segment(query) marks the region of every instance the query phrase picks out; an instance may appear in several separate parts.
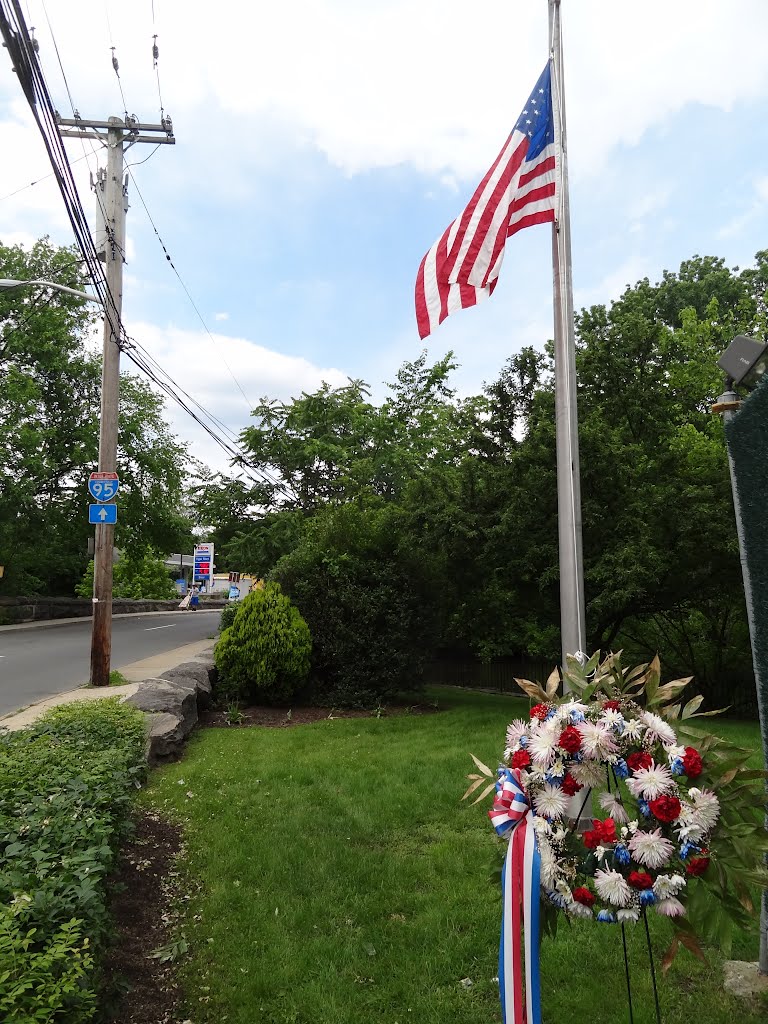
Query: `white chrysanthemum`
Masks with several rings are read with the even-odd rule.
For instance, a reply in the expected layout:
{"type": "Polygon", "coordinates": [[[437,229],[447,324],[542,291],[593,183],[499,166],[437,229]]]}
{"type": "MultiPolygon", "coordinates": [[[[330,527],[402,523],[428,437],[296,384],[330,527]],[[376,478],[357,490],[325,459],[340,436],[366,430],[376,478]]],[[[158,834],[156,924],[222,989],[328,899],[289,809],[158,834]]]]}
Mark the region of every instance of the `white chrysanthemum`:
{"type": "Polygon", "coordinates": [[[606,853],[606,848],[599,844],[594,850],[595,856],[598,862],[602,863],[606,853]]]}
{"type": "Polygon", "coordinates": [[[606,768],[598,762],[594,761],[586,761],[581,763],[572,765],[568,770],[578,783],[588,788],[594,788],[603,787],[606,782],[606,768]]]}
{"type": "Polygon", "coordinates": [[[684,906],[676,897],[671,897],[659,900],[653,905],[656,912],[664,916],[673,917],[682,916],[685,912],[684,906]]]}
{"type": "Polygon", "coordinates": [[[720,809],[719,801],[715,794],[710,791],[704,791],[693,788],[688,792],[688,799],[681,802],[681,809],[678,819],[677,833],[680,839],[697,841],[701,839],[714,828],[719,817],[720,809]]]}
{"type": "Polygon", "coordinates": [[[612,709],[605,709],[601,715],[599,721],[607,728],[622,731],[624,720],[623,716],[618,710],[612,709]]]}
{"type": "Polygon", "coordinates": [[[561,704],[558,710],[558,716],[563,720],[570,719],[572,713],[585,714],[588,709],[587,705],[577,700],[573,699],[561,704]]]}
{"type": "Polygon", "coordinates": [[[639,740],[645,727],[639,720],[634,719],[624,721],[622,737],[628,740],[636,741],[639,740]]]}
{"type": "Polygon", "coordinates": [[[560,778],[564,776],[565,772],[565,767],[561,759],[557,758],[550,767],[549,772],[551,776],[560,778]]]}
{"type": "Polygon", "coordinates": [[[661,834],[662,829],[658,828],[652,832],[636,831],[628,844],[628,848],[638,862],[643,865],[655,869],[666,863],[670,858],[674,849],[673,844],[661,834]]]}
{"type": "Polygon", "coordinates": [[[630,901],[632,896],[631,891],[624,877],[618,872],[612,869],[606,870],[598,869],[595,874],[595,886],[600,897],[616,907],[626,907],[630,901]]]}
{"type": "Polygon", "coordinates": [[[677,738],[674,731],[668,723],[659,716],[651,712],[645,711],[641,713],[640,718],[647,728],[646,739],[650,739],[653,742],[659,741],[663,744],[675,744],[677,738]]]}
{"type": "Polygon", "coordinates": [[[635,797],[641,797],[646,800],[651,800],[674,791],[675,786],[671,772],[667,766],[651,762],[650,767],[643,769],[638,769],[633,776],[626,781],[627,787],[635,797]]]}
{"type": "Polygon", "coordinates": [[[686,885],[685,880],[681,875],[677,874],[671,875],[662,874],[657,876],[653,886],[653,891],[657,898],[661,900],[676,896],[679,891],[686,885]]]}
{"type": "Polygon", "coordinates": [[[532,819],[534,831],[539,839],[543,836],[548,836],[551,832],[551,826],[547,820],[535,814],[532,819]]]}
{"type": "Polygon", "coordinates": [[[582,738],[582,748],[585,758],[597,760],[604,759],[606,755],[617,752],[618,748],[609,730],[602,723],[582,722],[576,726],[582,738]]]}
{"type": "Polygon", "coordinates": [[[712,791],[695,789],[695,788],[688,791],[688,801],[692,803],[696,813],[697,821],[701,823],[705,831],[709,832],[715,827],[720,815],[720,806],[718,798],[712,791]]]}
{"type": "Polygon", "coordinates": [[[539,728],[530,738],[527,749],[530,754],[535,765],[540,768],[548,768],[555,758],[560,731],[559,725],[551,722],[539,728]]]}
{"type": "Polygon", "coordinates": [[[627,813],[621,801],[612,793],[604,792],[599,795],[598,800],[599,804],[603,810],[619,824],[627,823],[628,817],[627,813]]]}
{"type": "Polygon", "coordinates": [[[567,908],[567,912],[573,916],[584,919],[593,917],[593,913],[592,909],[574,900],[567,908]]]}
{"type": "Polygon", "coordinates": [[[634,835],[638,829],[639,825],[637,819],[632,819],[627,823],[627,827],[630,833],[634,835]]]}
{"type": "Polygon", "coordinates": [[[685,755],[685,747],[677,744],[666,745],[665,743],[664,748],[670,763],[677,759],[682,759],[685,755]]]}
{"type": "Polygon", "coordinates": [[[529,724],[519,718],[508,725],[506,735],[506,742],[509,747],[515,749],[519,743],[521,737],[527,734],[529,724]]]}
{"type": "Polygon", "coordinates": [[[558,861],[548,842],[539,840],[540,864],[540,876],[541,884],[547,888],[552,888],[556,885],[558,874],[558,861]]]}
{"type": "Polygon", "coordinates": [[[547,784],[532,797],[536,814],[552,819],[561,817],[568,807],[569,797],[558,787],[547,784]]]}
{"type": "Polygon", "coordinates": [[[632,908],[619,909],[617,912],[617,918],[619,923],[632,922],[638,922],[640,914],[638,908],[630,907],[632,908]]]}

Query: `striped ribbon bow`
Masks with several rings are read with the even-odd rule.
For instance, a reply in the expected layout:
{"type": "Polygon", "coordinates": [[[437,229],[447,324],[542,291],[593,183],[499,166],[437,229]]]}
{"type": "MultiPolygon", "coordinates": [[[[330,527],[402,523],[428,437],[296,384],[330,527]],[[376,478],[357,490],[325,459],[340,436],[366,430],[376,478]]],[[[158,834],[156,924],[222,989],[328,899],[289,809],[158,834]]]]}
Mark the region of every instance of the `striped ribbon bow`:
{"type": "Polygon", "coordinates": [[[503,769],[497,782],[495,799],[489,816],[498,835],[511,838],[503,867],[503,909],[499,964],[499,979],[503,1024],[540,1024],[539,915],[540,856],[532,823],[533,813],[529,798],[522,784],[519,770],[503,769]],[[520,924],[524,924],[525,968],[525,996],[523,990],[520,924]]]}

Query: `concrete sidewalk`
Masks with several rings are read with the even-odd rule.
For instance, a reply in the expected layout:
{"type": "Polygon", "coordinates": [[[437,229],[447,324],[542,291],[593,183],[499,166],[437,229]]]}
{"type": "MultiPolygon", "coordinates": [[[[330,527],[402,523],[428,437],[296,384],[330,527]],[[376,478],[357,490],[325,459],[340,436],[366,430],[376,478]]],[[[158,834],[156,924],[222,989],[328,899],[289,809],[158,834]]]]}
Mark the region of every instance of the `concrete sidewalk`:
{"type": "MultiPolygon", "coordinates": [[[[81,700],[88,700],[119,696],[126,697],[135,692],[141,680],[158,676],[163,672],[173,668],[212,648],[213,640],[205,639],[133,663],[120,669],[121,673],[129,682],[125,685],[94,688],[85,686],[51,696],[31,705],[0,717],[0,729],[15,731],[26,727],[34,722],[48,710],[58,705],[81,700]]],[[[168,614],[166,613],[145,613],[149,614],[168,614]]]]}

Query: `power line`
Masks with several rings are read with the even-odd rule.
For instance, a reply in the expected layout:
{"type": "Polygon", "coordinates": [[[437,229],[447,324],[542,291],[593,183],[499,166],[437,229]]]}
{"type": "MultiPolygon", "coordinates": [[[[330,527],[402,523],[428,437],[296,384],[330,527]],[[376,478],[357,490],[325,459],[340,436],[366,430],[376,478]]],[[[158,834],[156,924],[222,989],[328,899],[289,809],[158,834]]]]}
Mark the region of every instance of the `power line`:
{"type": "MultiPolygon", "coordinates": [[[[239,464],[260,475],[259,483],[267,483],[293,500],[295,496],[265,471],[255,466],[231,443],[197,415],[187,402],[197,406],[205,416],[216,422],[198,402],[180,388],[143,348],[128,338],[121,320],[113,321],[115,307],[103,267],[99,260],[59,130],[56,112],[17,0],[0,0],[0,29],[21,85],[41,134],[67,211],[74,234],[113,336],[121,341],[130,359],[159,387],[171,397],[239,464]],[[131,350],[135,347],[139,352],[138,356],[131,350]]],[[[59,63],[70,100],[71,96],[60,57],[59,63]]]]}
{"type": "Polygon", "coordinates": [[[253,410],[253,406],[233,372],[226,359],[221,353],[219,348],[199,309],[174,263],[160,235],[142,194],[134,175],[129,171],[131,179],[167,261],[171,267],[189,300],[202,326],[227,369],[233,381],[247,404],[249,413],[253,410]]]}
{"type": "MultiPolygon", "coordinates": [[[[0,197],[0,202],[4,201],[34,186],[51,177],[53,177],[55,172],[51,172],[27,184],[16,189],[10,193],[0,197]]],[[[77,158],[70,163],[73,164],[80,162],[84,159],[87,159],[88,154],[83,153],[83,156],[77,158]]]]}

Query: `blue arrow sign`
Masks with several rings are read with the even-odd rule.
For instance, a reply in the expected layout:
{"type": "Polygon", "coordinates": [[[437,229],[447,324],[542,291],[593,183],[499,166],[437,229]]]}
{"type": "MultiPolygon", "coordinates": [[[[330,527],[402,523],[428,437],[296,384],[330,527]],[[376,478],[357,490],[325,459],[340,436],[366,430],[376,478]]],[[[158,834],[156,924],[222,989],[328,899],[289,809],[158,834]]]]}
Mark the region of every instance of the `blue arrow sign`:
{"type": "Polygon", "coordinates": [[[115,524],[117,520],[117,504],[89,504],[89,524],[115,524]]]}
{"type": "Polygon", "coordinates": [[[90,494],[96,501],[107,502],[114,498],[119,488],[119,481],[117,478],[105,479],[92,479],[88,480],[88,489],[90,494]]]}

